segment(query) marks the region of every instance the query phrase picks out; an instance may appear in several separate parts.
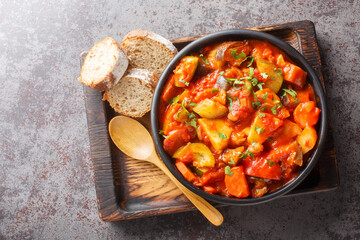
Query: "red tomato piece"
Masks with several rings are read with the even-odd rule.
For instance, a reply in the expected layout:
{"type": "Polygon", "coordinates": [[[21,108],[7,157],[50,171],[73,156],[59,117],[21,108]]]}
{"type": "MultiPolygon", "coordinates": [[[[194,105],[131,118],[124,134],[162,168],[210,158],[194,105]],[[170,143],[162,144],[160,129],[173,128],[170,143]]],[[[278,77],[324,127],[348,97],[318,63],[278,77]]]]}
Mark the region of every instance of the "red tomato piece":
{"type": "Polygon", "coordinates": [[[285,80],[292,83],[297,86],[302,88],[304,86],[306,79],[307,75],[308,74],[299,67],[293,64],[289,63],[287,63],[285,67],[282,69],[284,77],[284,81],[285,80]]]}
{"type": "Polygon", "coordinates": [[[301,103],[298,105],[294,111],[294,119],[297,124],[302,128],[304,128],[307,126],[311,127],[315,125],[318,121],[321,110],[317,108],[315,102],[311,101],[303,103],[301,103]]]}
{"type": "Polygon", "coordinates": [[[218,181],[222,181],[224,179],[225,171],[223,166],[222,168],[214,169],[215,170],[210,170],[203,174],[203,175],[200,180],[200,181],[203,185],[207,185],[218,181]]]}
{"type": "Polygon", "coordinates": [[[178,162],[175,164],[179,171],[185,178],[186,179],[191,182],[193,182],[197,180],[197,178],[194,173],[192,173],[186,165],[182,162],[178,162]]]}
{"type": "Polygon", "coordinates": [[[281,168],[279,164],[277,162],[269,161],[263,156],[258,156],[253,159],[249,157],[243,160],[243,165],[245,169],[245,173],[248,175],[263,178],[269,179],[280,180],[281,178],[281,168]]]}
{"type": "Polygon", "coordinates": [[[231,169],[231,176],[226,174],[225,177],[225,184],[230,194],[237,197],[242,198],[248,197],[250,194],[248,183],[245,174],[243,166],[236,166],[231,169]]]}
{"type": "Polygon", "coordinates": [[[183,89],[181,88],[179,88],[174,85],[175,81],[174,74],[171,74],[166,84],[162,93],[161,97],[164,102],[168,103],[169,100],[175,97],[180,94],[183,89]]]}
{"type": "Polygon", "coordinates": [[[173,155],[177,149],[189,142],[191,138],[187,128],[181,128],[183,129],[178,129],[171,132],[169,136],[164,140],[163,144],[165,151],[166,151],[171,155],[173,155]]]}

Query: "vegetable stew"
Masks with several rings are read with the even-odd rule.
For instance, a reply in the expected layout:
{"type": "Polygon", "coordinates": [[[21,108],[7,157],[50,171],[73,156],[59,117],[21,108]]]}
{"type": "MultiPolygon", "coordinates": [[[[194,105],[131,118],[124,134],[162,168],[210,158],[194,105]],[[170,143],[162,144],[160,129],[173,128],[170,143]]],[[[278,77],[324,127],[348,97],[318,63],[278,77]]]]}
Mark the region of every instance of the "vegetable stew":
{"type": "Polygon", "coordinates": [[[279,189],[298,175],[310,151],[315,147],[317,140],[317,133],[315,129],[321,111],[316,105],[316,99],[312,86],[306,81],[307,73],[294,63],[279,49],[265,41],[248,40],[246,41],[229,41],[209,46],[182,58],[167,81],[161,96],[160,115],[160,123],[164,149],[171,155],[179,172],[191,183],[209,193],[241,198],[252,197],[260,197],[267,193],[279,189]]]}

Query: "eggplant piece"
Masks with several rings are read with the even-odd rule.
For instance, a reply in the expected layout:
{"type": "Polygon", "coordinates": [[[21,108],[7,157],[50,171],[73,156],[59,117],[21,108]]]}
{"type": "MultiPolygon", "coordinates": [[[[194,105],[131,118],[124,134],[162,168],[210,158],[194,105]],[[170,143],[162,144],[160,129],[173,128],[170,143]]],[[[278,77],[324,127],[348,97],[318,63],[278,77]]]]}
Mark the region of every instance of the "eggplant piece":
{"type": "Polygon", "coordinates": [[[198,64],[196,71],[196,73],[195,74],[199,76],[204,76],[212,72],[213,71],[215,70],[213,69],[212,69],[210,65],[206,65],[203,61],[199,61],[198,64]]]}
{"type": "Polygon", "coordinates": [[[219,87],[219,88],[223,89],[227,91],[231,86],[231,85],[224,76],[220,75],[219,75],[216,81],[216,83],[219,87]]]}
{"type": "Polygon", "coordinates": [[[229,42],[224,42],[217,50],[214,58],[215,60],[219,60],[223,61],[225,60],[224,57],[227,50],[231,48],[240,47],[244,45],[244,43],[239,41],[231,41],[229,42]]]}

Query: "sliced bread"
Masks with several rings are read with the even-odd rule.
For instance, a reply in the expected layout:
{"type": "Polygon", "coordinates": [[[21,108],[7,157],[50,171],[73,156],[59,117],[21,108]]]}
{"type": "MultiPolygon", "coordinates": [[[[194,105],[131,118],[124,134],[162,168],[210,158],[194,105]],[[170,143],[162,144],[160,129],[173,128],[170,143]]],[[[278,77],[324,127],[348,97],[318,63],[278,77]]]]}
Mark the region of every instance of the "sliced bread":
{"type": "Polygon", "coordinates": [[[103,40],[95,44],[91,49],[87,55],[82,66],[81,75],[78,79],[79,82],[84,84],[90,87],[103,91],[107,90],[111,88],[118,83],[118,82],[124,74],[128,66],[128,60],[126,56],[121,49],[118,43],[113,39],[108,37],[103,40]]]}
{"type": "Polygon", "coordinates": [[[170,41],[159,35],[149,31],[141,30],[135,30],[128,33],[124,38],[121,44],[121,46],[127,55],[131,67],[138,68],[147,69],[155,73],[160,76],[165,68],[177,53],[177,49],[170,41]]]}
{"type": "Polygon", "coordinates": [[[105,91],[103,98],[103,100],[107,100],[112,108],[118,113],[133,117],[141,117],[147,113],[151,108],[151,103],[154,90],[158,80],[157,76],[153,73],[145,69],[130,68],[118,83],[118,84],[109,90],[105,91]]]}

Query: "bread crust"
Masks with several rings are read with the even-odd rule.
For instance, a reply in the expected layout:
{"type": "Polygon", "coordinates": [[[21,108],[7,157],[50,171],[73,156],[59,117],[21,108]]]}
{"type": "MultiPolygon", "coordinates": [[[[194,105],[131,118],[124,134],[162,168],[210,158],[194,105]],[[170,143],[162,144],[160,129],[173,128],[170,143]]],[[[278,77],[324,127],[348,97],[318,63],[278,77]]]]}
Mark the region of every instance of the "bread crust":
{"type": "Polygon", "coordinates": [[[159,43],[163,45],[175,56],[178,52],[175,46],[167,39],[155,33],[148,31],[140,29],[136,29],[138,30],[134,30],[126,34],[123,39],[121,46],[125,51],[126,53],[126,45],[128,40],[132,38],[146,38],[150,39],[158,44],[160,44],[159,43]]]}
{"type": "MultiPolygon", "coordinates": [[[[149,88],[149,89],[153,95],[158,79],[158,78],[156,74],[146,69],[133,68],[129,68],[125,74],[121,79],[120,81],[121,81],[127,78],[134,78],[138,80],[143,87],[149,88]]],[[[142,112],[137,114],[123,110],[120,106],[120,108],[115,105],[117,104],[110,101],[108,94],[109,94],[109,90],[108,90],[104,93],[102,101],[108,101],[110,105],[117,113],[132,117],[141,117],[151,110],[151,103],[150,105],[146,110],[142,112]]]]}
{"type": "Polygon", "coordinates": [[[78,77],[78,81],[81,83],[86,85],[92,88],[97,89],[102,92],[111,88],[118,83],[118,82],[127,70],[129,64],[128,60],[119,43],[118,43],[113,39],[109,37],[108,37],[97,43],[96,42],[85,58],[82,68],[80,77],[78,77]],[[85,71],[84,67],[87,62],[88,57],[90,57],[92,52],[104,41],[108,41],[109,40],[114,44],[117,46],[118,52],[117,60],[113,66],[112,67],[111,71],[100,81],[96,83],[95,84],[92,80],[91,82],[86,82],[82,77],[84,71],[85,71]]]}

